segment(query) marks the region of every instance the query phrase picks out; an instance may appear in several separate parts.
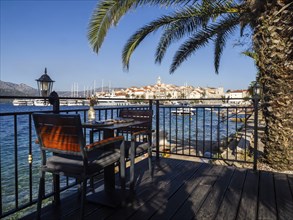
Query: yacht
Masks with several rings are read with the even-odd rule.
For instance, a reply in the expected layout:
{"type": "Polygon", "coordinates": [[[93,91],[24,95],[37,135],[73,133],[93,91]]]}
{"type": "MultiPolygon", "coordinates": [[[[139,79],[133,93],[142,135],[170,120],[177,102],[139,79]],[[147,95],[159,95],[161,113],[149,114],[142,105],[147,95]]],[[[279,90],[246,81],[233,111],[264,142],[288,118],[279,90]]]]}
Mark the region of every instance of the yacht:
{"type": "Polygon", "coordinates": [[[77,100],[69,99],[67,101],[67,105],[70,106],[76,106],[77,104],[77,100]]]}
{"type": "Polygon", "coordinates": [[[171,110],[172,114],[181,115],[195,115],[195,109],[191,108],[177,108],[177,109],[172,111],[171,110]]]}
{"type": "Polygon", "coordinates": [[[24,99],[14,99],[12,103],[13,103],[14,106],[32,106],[34,104],[33,101],[34,100],[24,99]]]}
{"type": "Polygon", "coordinates": [[[118,100],[113,99],[109,100],[98,100],[98,104],[96,105],[107,106],[116,106],[129,105],[128,101],[126,100],[118,100]]]}
{"type": "Polygon", "coordinates": [[[49,101],[47,99],[46,101],[43,99],[35,99],[34,102],[34,106],[48,106],[49,105],[49,101]]]}
{"type": "Polygon", "coordinates": [[[126,99],[125,101],[125,96],[119,96],[115,95],[114,89],[112,92],[98,98],[108,98],[106,99],[100,99],[96,100],[98,101],[97,105],[104,106],[116,106],[129,105],[129,103],[126,99]]]}
{"type": "Polygon", "coordinates": [[[219,106],[221,107],[230,107],[232,106],[228,103],[224,103],[219,106]]]}

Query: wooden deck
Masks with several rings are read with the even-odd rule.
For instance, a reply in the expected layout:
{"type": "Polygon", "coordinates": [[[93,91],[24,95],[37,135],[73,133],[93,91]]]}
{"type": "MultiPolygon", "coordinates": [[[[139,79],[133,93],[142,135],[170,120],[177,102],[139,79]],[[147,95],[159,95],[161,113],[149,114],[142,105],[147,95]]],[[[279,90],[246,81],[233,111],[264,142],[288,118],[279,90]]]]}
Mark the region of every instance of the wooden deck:
{"type": "MultiPolygon", "coordinates": [[[[220,166],[173,159],[161,159],[155,163],[154,179],[151,181],[146,160],[139,162],[136,167],[136,173],[138,178],[135,201],[122,208],[111,208],[94,204],[88,202],[86,208],[86,215],[85,219],[157,219],[179,219],[181,220],[188,219],[281,219],[288,220],[293,219],[293,175],[289,175],[262,171],[254,172],[251,170],[239,169],[232,167],[220,166]]],[[[79,215],[79,201],[76,193],[73,194],[61,201],[59,208],[54,208],[50,205],[42,209],[42,219],[78,219],[79,215]]],[[[23,219],[33,219],[32,215],[23,219]]]]}

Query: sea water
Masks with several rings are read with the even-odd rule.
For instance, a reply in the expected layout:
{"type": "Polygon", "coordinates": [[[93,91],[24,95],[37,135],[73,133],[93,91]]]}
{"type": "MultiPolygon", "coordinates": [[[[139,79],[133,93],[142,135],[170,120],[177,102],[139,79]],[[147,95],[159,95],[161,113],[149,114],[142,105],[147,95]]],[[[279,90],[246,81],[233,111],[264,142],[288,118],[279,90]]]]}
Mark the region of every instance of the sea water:
{"type": "MultiPolygon", "coordinates": [[[[0,165],[1,177],[0,175],[1,187],[2,211],[5,212],[15,208],[17,199],[16,192],[18,192],[18,207],[29,202],[29,201],[37,198],[40,162],[41,162],[39,145],[35,143],[36,137],[33,122],[29,128],[29,115],[25,112],[46,111],[51,111],[53,106],[14,106],[11,104],[0,104],[0,129],[0,165]],[[12,115],[4,115],[1,113],[17,113],[21,113],[16,116],[12,115]],[[29,155],[32,155],[32,163],[29,163],[29,155]],[[30,131],[32,134],[31,140],[29,135],[30,131]],[[32,185],[30,190],[30,181],[32,185]],[[14,135],[16,131],[18,135],[14,135]]],[[[62,110],[87,109],[89,108],[86,106],[62,106],[62,110]]],[[[51,192],[52,186],[50,179],[52,177],[48,176],[46,186],[46,192],[51,192]]],[[[65,181],[61,182],[61,184],[65,185],[65,181]]]]}
{"type": "MultiPolygon", "coordinates": [[[[14,106],[11,104],[0,104],[0,113],[23,112],[17,116],[0,116],[0,153],[1,175],[1,195],[3,207],[3,212],[8,211],[15,207],[16,191],[18,191],[18,205],[26,204],[32,199],[37,199],[40,161],[41,162],[39,145],[34,142],[36,136],[34,127],[29,127],[29,115],[25,112],[46,111],[51,111],[53,106],[14,106]],[[32,163],[28,163],[28,159],[30,154],[32,155],[32,163]],[[29,136],[30,131],[32,135],[31,140],[29,136]],[[32,189],[30,189],[30,181],[32,184],[32,189]],[[14,135],[16,130],[17,136],[14,135]]],[[[243,124],[233,122],[223,121],[218,117],[216,113],[207,112],[204,108],[198,108],[195,115],[174,115],[170,112],[175,109],[167,108],[160,108],[160,131],[164,131],[166,138],[171,144],[182,145],[195,145],[197,141],[201,141],[209,143],[210,140],[217,140],[236,132],[236,130],[243,124]]],[[[88,106],[61,106],[62,110],[88,109],[88,106]]],[[[52,187],[50,174],[47,178],[46,188],[46,192],[51,192],[52,187]]],[[[157,129],[156,128],[155,115],[153,121],[153,129],[157,129]]],[[[102,112],[98,117],[103,118],[105,113],[102,112]]],[[[65,179],[60,185],[66,185],[65,179]]]]}

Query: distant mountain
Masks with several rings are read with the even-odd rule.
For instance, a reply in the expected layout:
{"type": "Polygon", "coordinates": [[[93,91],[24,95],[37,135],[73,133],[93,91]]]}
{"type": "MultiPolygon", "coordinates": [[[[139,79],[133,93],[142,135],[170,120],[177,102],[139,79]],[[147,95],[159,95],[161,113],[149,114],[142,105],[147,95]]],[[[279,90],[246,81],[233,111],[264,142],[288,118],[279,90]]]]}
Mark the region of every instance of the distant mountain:
{"type": "Polygon", "coordinates": [[[38,90],[27,85],[22,83],[21,84],[17,84],[9,82],[5,82],[0,80],[0,95],[7,96],[37,96],[38,94],[38,90]]]}
{"type": "MultiPolygon", "coordinates": [[[[21,84],[17,84],[9,82],[5,82],[0,80],[0,96],[38,96],[38,90],[27,85],[22,83],[21,84]]],[[[55,91],[58,93],[59,97],[69,97],[72,95],[70,91],[55,91]]],[[[84,97],[86,93],[87,94],[91,94],[91,91],[79,91],[78,94],[79,97],[84,97]]],[[[96,88],[95,91],[102,91],[102,88],[96,88]]],[[[121,88],[113,88],[111,89],[118,90],[123,89],[121,88]]],[[[106,89],[103,90],[106,91],[106,89]]]]}

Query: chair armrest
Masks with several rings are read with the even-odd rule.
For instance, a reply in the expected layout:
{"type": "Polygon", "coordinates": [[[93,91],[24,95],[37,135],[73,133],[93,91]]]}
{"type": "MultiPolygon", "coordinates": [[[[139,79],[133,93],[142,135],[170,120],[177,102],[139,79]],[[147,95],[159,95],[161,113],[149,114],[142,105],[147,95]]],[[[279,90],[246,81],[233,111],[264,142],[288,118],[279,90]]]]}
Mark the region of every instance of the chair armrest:
{"type": "Polygon", "coordinates": [[[86,151],[90,152],[90,151],[101,148],[102,147],[107,145],[112,144],[119,142],[123,142],[124,141],[124,137],[122,136],[118,136],[116,137],[109,138],[99,141],[95,142],[91,144],[86,145],[85,147],[86,151]]]}
{"type": "Polygon", "coordinates": [[[131,141],[135,141],[137,136],[140,135],[151,135],[151,131],[149,130],[143,130],[135,132],[131,135],[131,141]]]}

